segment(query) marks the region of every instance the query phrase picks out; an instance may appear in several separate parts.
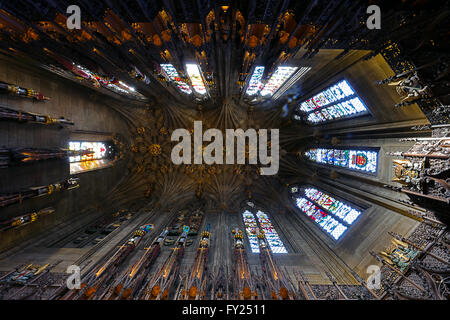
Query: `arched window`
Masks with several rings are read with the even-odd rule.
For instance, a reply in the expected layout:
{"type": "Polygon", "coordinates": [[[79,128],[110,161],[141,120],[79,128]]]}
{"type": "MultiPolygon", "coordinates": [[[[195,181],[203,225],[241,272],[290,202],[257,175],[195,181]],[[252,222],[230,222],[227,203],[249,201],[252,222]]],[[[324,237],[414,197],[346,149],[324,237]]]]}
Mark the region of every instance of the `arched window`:
{"type": "Polygon", "coordinates": [[[189,85],[182,81],[181,77],[180,77],[178,72],[175,67],[171,64],[160,64],[161,67],[172,82],[173,80],[178,89],[184,93],[189,94],[193,93],[192,92],[191,87],[190,89],[189,85]]]}
{"type": "Polygon", "coordinates": [[[258,229],[263,231],[272,253],[287,253],[287,251],[277,232],[272,224],[270,219],[267,214],[259,210],[256,213],[256,215],[248,210],[243,211],[243,219],[247,235],[249,240],[250,246],[252,253],[259,253],[259,247],[257,237],[257,231],[258,229]]]}
{"type": "Polygon", "coordinates": [[[305,156],[310,160],[321,164],[325,164],[369,173],[377,173],[378,155],[378,151],[374,149],[372,150],[347,149],[327,148],[312,148],[305,152],[305,156]]]}
{"type": "MultiPolygon", "coordinates": [[[[299,113],[304,114],[304,119],[311,124],[317,124],[346,118],[368,114],[368,110],[363,101],[360,99],[347,80],[342,80],[320,92],[314,96],[300,103],[296,110],[299,113]]],[[[298,114],[295,118],[295,119],[299,119],[298,114]]]]}
{"type": "Polygon", "coordinates": [[[203,81],[198,65],[194,64],[186,64],[186,71],[191,81],[192,86],[195,91],[201,95],[207,94],[206,93],[206,88],[203,81]]]}
{"type": "Polygon", "coordinates": [[[321,191],[314,187],[309,187],[309,186],[301,188],[295,186],[290,188],[291,194],[298,208],[309,217],[325,232],[335,240],[340,239],[344,233],[348,230],[361,214],[361,211],[348,204],[341,201],[330,195],[325,192],[321,191]]]}
{"type": "Polygon", "coordinates": [[[81,155],[71,156],[69,157],[70,167],[70,174],[76,174],[87,171],[95,170],[107,167],[111,164],[108,158],[112,155],[113,151],[111,146],[104,142],[75,141],[69,141],[69,150],[76,151],[80,151],[84,150],[92,152],[87,154],[81,155]]]}
{"type": "Polygon", "coordinates": [[[265,67],[263,66],[256,66],[248,84],[246,92],[247,95],[254,95],[258,93],[262,89],[263,85],[261,81],[263,76],[265,67]]]}
{"type": "Polygon", "coordinates": [[[252,96],[260,94],[262,97],[267,98],[271,97],[274,99],[278,98],[312,68],[308,67],[301,67],[279,66],[264,83],[263,78],[265,67],[263,66],[256,66],[247,86],[246,95],[252,96]]]}

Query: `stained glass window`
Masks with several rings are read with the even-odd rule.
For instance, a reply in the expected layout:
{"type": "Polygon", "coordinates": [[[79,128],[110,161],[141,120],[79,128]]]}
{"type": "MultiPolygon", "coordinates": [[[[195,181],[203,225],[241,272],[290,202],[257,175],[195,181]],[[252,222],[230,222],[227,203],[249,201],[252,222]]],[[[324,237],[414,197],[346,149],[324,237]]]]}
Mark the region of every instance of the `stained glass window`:
{"type": "Polygon", "coordinates": [[[265,213],[261,211],[257,211],[256,215],[261,228],[264,231],[265,237],[269,245],[272,252],[275,253],[287,253],[287,251],[284,246],[269,218],[265,213]]]}
{"type": "Polygon", "coordinates": [[[104,143],[100,142],[91,142],[83,141],[85,142],[75,141],[69,141],[69,150],[79,151],[80,150],[89,150],[95,152],[85,155],[79,156],[69,157],[69,162],[75,162],[91,160],[95,160],[104,158],[106,153],[106,147],[104,143]]]}
{"type": "Polygon", "coordinates": [[[310,160],[319,163],[331,165],[371,173],[376,173],[377,167],[378,152],[369,150],[341,149],[313,148],[305,152],[305,156],[310,160]]]}
{"type": "Polygon", "coordinates": [[[257,237],[257,230],[258,228],[256,220],[254,216],[250,211],[246,210],[243,214],[243,218],[244,224],[249,241],[252,253],[259,253],[259,247],[257,237]]]}
{"type": "Polygon", "coordinates": [[[305,196],[314,201],[321,207],[326,210],[330,212],[337,217],[341,219],[346,223],[350,225],[357,219],[361,212],[325,193],[318,190],[314,188],[305,188],[305,196]]]}
{"type": "Polygon", "coordinates": [[[298,68],[296,67],[283,67],[279,66],[275,71],[265,85],[261,91],[261,95],[264,96],[272,96],[283,84],[298,68]]]}
{"type": "Polygon", "coordinates": [[[199,70],[198,65],[194,64],[186,64],[186,70],[189,77],[191,81],[192,86],[195,91],[201,95],[206,94],[206,88],[205,86],[199,70]]]}
{"type": "MultiPolygon", "coordinates": [[[[298,208],[315,222],[323,230],[334,239],[337,240],[347,231],[357,218],[361,215],[362,212],[324,192],[312,187],[308,187],[303,190],[303,195],[295,198],[296,202],[298,208]]],[[[298,190],[294,192],[291,188],[291,192],[296,193],[298,190]]]]}
{"type": "Polygon", "coordinates": [[[334,85],[322,91],[313,97],[302,102],[298,107],[299,111],[306,113],[305,117],[309,123],[315,124],[357,115],[367,114],[368,110],[362,100],[357,95],[351,86],[346,80],[342,80],[334,85]]]}
{"type": "Polygon", "coordinates": [[[189,85],[182,81],[182,80],[174,66],[171,64],[163,64],[159,65],[161,66],[167,75],[170,79],[170,80],[174,81],[178,89],[183,92],[187,94],[191,94],[192,92],[191,87],[190,89],[189,85]]]}
{"type": "Polygon", "coordinates": [[[256,216],[250,211],[246,210],[243,214],[243,218],[246,231],[249,240],[250,246],[253,253],[259,253],[259,248],[258,241],[257,237],[258,229],[263,231],[270,248],[273,253],[288,253],[284,245],[271,222],[269,218],[265,213],[261,211],[257,211],[256,216]]]}
{"type": "Polygon", "coordinates": [[[140,98],[144,98],[141,94],[137,92],[135,88],[130,86],[127,84],[113,77],[114,78],[105,77],[91,71],[83,66],[72,63],[71,71],[77,75],[89,80],[93,83],[96,88],[101,85],[114,92],[126,94],[135,96],[140,98]]]}
{"type": "Polygon", "coordinates": [[[252,75],[249,82],[246,92],[248,96],[255,95],[259,93],[264,97],[271,97],[276,100],[279,97],[293,84],[298,80],[312,68],[308,67],[304,67],[300,68],[294,67],[278,67],[272,75],[268,80],[264,86],[262,79],[264,73],[265,67],[263,66],[256,66],[252,75]],[[281,90],[280,88],[284,85],[284,86],[281,90]]]}
{"type": "Polygon", "coordinates": [[[256,94],[260,91],[262,87],[262,83],[261,81],[264,71],[265,67],[263,66],[256,66],[254,71],[250,79],[246,92],[247,95],[252,95],[256,94]]]}
{"type": "Polygon", "coordinates": [[[110,165],[110,162],[106,159],[104,159],[106,155],[106,147],[104,143],[100,142],[74,141],[69,141],[69,150],[77,151],[84,150],[94,151],[93,152],[85,155],[73,156],[69,157],[70,167],[70,174],[76,174],[81,172],[104,168],[110,165]]]}
{"type": "Polygon", "coordinates": [[[71,175],[76,174],[83,172],[95,170],[100,169],[111,166],[111,162],[105,159],[101,159],[99,160],[90,160],[71,163],[70,164],[70,173],[71,175]]]}

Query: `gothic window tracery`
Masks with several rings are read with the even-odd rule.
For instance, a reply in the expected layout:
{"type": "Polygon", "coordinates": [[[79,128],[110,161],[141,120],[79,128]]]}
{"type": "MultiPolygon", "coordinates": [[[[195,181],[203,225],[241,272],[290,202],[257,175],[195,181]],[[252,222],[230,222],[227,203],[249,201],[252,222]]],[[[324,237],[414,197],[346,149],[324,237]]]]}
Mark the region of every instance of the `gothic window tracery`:
{"type": "Polygon", "coordinates": [[[263,66],[257,66],[254,71],[250,79],[246,92],[247,95],[254,95],[258,93],[262,88],[263,85],[261,81],[263,76],[265,67],[263,66]]]}
{"type": "Polygon", "coordinates": [[[307,123],[312,124],[317,124],[357,116],[368,114],[368,110],[364,103],[357,94],[348,81],[344,79],[329,87],[310,98],[300,103],[297,108],[297,112],[303,113],[307,123]]]}
{"type": "Polygon", "coordinates": [[[248,96],[260,95],[264,98],[271,98],[276,99],[312,68],[309,67],[300,67],[300,71],[298,67],[279,66],[266,81],[263,81],[263,77],[265,68],[264,66],[256,66],[249,82],[246,92],[248,96]]]}
{"type": "Polygon", "coordinates": [[[361,211],[342,201],[314,187],[309,187],[300,188],[296,186],[290,188],[291,194],[298,208],[318,225],[321,229],[335,240],[339,240],[342,236],[361,215],[361,211]]]}
{"type": "Polygon", "coordinates": [[[202,79],[198,65],[194,64],[186,64],[186,71],[191,81],[193,89],[198,93],[202,95],[206,94],[206,88],[202,79]]]}
{"type": "Polygon", "coordinates": [[[317,163],[340,167],[363,172],[375,174],[377,172],[378,162],[378,151],[374,150],[348,149],[324,148],[313,148],[305,151],[305,157],[310,160],[317,163]]]}
{"type": "Polygon", "coordinates": [[[288,253],[285,247],[267,214],[259,210],[255,214],[248,210],[246,210],[242,213],[245,229],[247,234],[251,249],[252,253],[259,253],[259,247],[257,238],[258,230],[263,232],[265,236],[270,248],[273,253],[288,253]]]}
{"type": "Polygon", "coordinates": [[[79,173],[103,168],[108,166],[110,162],[106,159],[107,153],[107,148],[105,143],[101,142],[77,141],[69,141],[69,150],[78,151],[82,150],[91,151],[91,153],[69,157],[70,167],[70,174],[75,174],[79,173]]]}
{"type": "Polygon", "coordinates": [[[179,90],[183,92],[183,93],[190,94],[192,93],[192,91],[188,84],[182,81],[181,77],[180,77],[178,72],[172,64],[160,64],[161,67],[167,75],[171,81],[173,81],[179,90]]]}

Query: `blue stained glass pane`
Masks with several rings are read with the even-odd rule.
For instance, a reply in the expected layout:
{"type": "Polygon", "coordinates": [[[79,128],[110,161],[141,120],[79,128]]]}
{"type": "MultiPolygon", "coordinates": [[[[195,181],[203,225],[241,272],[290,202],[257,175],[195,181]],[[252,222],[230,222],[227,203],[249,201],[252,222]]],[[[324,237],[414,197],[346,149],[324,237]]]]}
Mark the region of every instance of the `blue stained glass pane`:
{"type": "Polygon", "coordinates": [[[342,116],[348,115],[346,113],[340,104],[339,103],[333,106],[336,110],[336,111],[339,115],[339,117],[344,117],[342,116]]]}
{"type": "Polygon", "coordinates": [[[332,237],[336,240],[340,238],[340,237],[347,229],[347,227],[341,224],[338,224],[331,233],[332,237]]]}
{"type": "Polygon", "coordinates": [[[243,218],[246,231],[249,241],[251,249],[253,253],[259,253],[259,246],[257,238],[258,228],[258,222],[261,229],[264,233],[268,244],[270,248],[273,253],[288,253],[277,233],[268,216],[263,212],[259,210],[256,214],[256,219],[254,214],[247,210],[243,214],[243,218]]]}
{"type": "Polygon", "coordinates": [[[193,92],[190,88],[185,82],[181,81],[181,77],[180,79],[178,72],[172,64],[162,64],[159,66],[161,66],[167,75],[170,79],[170,80],[174,81],[178,89],[183,92],[187,94],[191,94],[193,92]]]}
{"type": "Polygon", "coordinates": [[[356,110],[350,102],[351,101],[345,101],[341,103],[341,107],[343,108],[345,113],[348,115],[350,115],[356,113],[356,110]]]}
{"type": "Polygon", "coordinates": [[[310,201],[301,197],[296,199],[297,207],[319,225],[322,229],[336,240],[340,238],[344,232],[349,228],[335,219],[331,216],[327,214],[317,206],[310,201]]]}
{"type": "Polygon", "coordinates": [[[367,113],[367,109],[361,99],[359,98],[346,80],[343,80],[326,89],[312,97],[300,103],[299,108],[302,111],[308,113],[306,118],[309,123],[315,124],[328,121],[340,119],[351,116],[358,115],[358,114],[362,115],[367,113]],[[313,111],[316,116],[313,116],[313,111]],[[321,109],[319,111],[315,109],[321,109]],[[320,111],[320,117],[318,114],[320,111]]]}
{"type": "Polygon", "coordinates": [[[287,253],[287,251],[284,246],[276,231],[267,215],[261,211],[258,211],[256,215],[260,224],[261,228],[264,232],[267,241],[273,253],[287,253]]]}
{"type": "Polygon", "coordinates": [[[318,148],[316,149],[311,149],[305,152],[305,156],[309,159],[315,162],[332,165],[355,170],[372,173],[376,173],[377,169],[377,161],[378,153],[377,151],[361,150],[333,149],[326,149],[318,148]]]}
{"type": "Polygon", "coordinates": [[[334,154],[334,150],[332,149],[327,149],[329,150],[324,150],[326,155],[327,163],[330,164],[334,164],[335,162],[334,154]]]}
{"type": "Polygon", "coordinates": [[[264,71],[265,67],[263,66],[256,66],[251,78],[250,79],[246,92],[247,95],[252,95],[256,94],[262,89],[262,85],[261,81],[264,71]]]}
{"type": "Polygon", "coordinates": [[[338,99],[332,92],[330,89],[328,89],[324,91],[324,93],[327,98],[329,103],[331,103],[337,101],[338,99]]]}
{"type": "Polygon", "coordinates": [[[346,80],[344,80],[338,83],[339,88],[342,90],[342,91],[346,97],[350,96],[356,93],[352,90],[352,89],[349,84],[346,80]]]}
{"type": "Polygon", "coordinates": [[[353,223],[361,213],[360,211],[353,208],[349,205],[342,202],[329,195],[314,188],[306,188],[304,192],[306,197],[316,202],[318,205],[349,225],[353,223]]]}
{"type": "Polygon", "coordinates": [[[252,253],[259,253],[259,247],[257,237],[257,225],[256,220],[253,214],[254,213],[248,212],[250,211],[245,211],[243,214],[243,218],[244,224],[249,241],[252,253]]]}
{"type": "Polygon", "coordinates": [[[336,151],[335,149],[335,154],[334,165],[343,167],[347,167],[349,164],[349,154],[348,150],[343,150],[337,149],[336,151]]]}
{"type": "Polygon", "coordinates": [[[337,106],[332,106],[327,108],[326,108],[328,112],[332,115],[333,119],[336,119],[340,117],[341,115],[338,108],[335,107],[337,106]]]}
{"type": "Polygon", "coordinates": [[[355,97],[349,101],[356,110],[358,112],[362,112],[366,111],[366,109],[363,103],[359,97],[355,97]]]}

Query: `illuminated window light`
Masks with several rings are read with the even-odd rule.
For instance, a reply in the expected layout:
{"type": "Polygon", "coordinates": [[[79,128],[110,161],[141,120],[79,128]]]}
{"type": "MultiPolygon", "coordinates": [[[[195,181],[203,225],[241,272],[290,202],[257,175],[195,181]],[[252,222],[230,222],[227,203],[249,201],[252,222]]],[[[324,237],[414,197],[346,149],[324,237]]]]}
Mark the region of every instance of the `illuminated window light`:
{"type": "MultiPolygon", "coordinates": [[[[297,207],[310,218],[319,225],[319,227],[333,238],[333,239],[338,240],[351,226],[361,214],[361,212],[350,205],[338,200],[332,196],[313,187],[308,187],[303,190],[303,194],[301,197],[293,196],[296,202],[297,207]]],[[[299,191],[297,187],[293,192],[291,188],[291,192],[295,193],[299,191]]]]}
{"type": "Polygon", "coordinates": [[[194,64],[186,64],[186,70],[189,77],[190,78],[193,89],[198,93],[202,95],[206,94],[206,88],[202,79],[198,65],[194,64]]]}
{"type": "Polygon", "coordinates": [[[136,89],[132,87],[121,81],[119,81],[119,84],[124,87],[128,90],[134,92],[135,90],[136,89]]]}
{"type": "Polygon", "coordinates": [[[264,96],[272,96],[284,83],[298,68],[296,67],[278,67],[267,82],[261,91],[261,95],[264,96]]]}
{"type": "Polygon", "coordinates": [[[262,88],[262,84],[261,81],[264,71],[265,67],[263,66],[256,66],[254,71],[250,79],[246,92],[247,95],[254,95],[258,93],[262,88]]]}
{"type": "Polygon", "coordinates": [[[341,167],[354,170],[361,171],[368,173],[376,173],[377,169],[378,151],[343,149],[313,148],[305,152],[305,156],[310,160],[318,163],[341,167]]]}
{"type": "Polygon", "coordinates": [[[77,174],[82,172],[94,170],[99,169],[106,167],[110,165],[109,161],[105,159],[106,153],[106,147],[104,143],[100,142],[76,141],[69,141],[69,150],[76,151],[85,150],[89,150],[94,152],[85,155],[75,156],[69,156],[70,168],[70,174],[77,174]]]}
{"type": "Polygon", "coordinates": [[[249,240],[250,246],[252,253],[259,253],[259,246],[257,237],[258,229],[263,231],[268,244],[272,253],[288,253],[284,245],[271,222],[269,218],[265,213],[261,211],[257,211],[256,216],[250,211],[246,210],[243,214],[243,219],[246,232],[249,240]]]}
{"type": "Polygon", "coordinates": [[[162,64],[159,66],[161,66],[169,78],[170,80],[174,81],[178,89],[184,93],[189,94],[193,93],[192,92],[191,88],[185,82],[181,81],[181,79],[177,71],[173,65],[171,64],[162,64]]]}
{"type": "MultiPolygon", "coordinates": [[[[78,71],[76,74],[95,83],[94,86],[98,86],[100,84],[109,89],[118,93],[122,93],[139,97],[143,97],[140,93],[136,92],[135,88],[134,88],[119,80],[119,81],[115,80],[111,80],[105,77],[99,75],[80,65],[78,65],[72,62],[72,64],[78,71]]],[[[76,73],[73,70],[71,71],[76,73]]]]}
{"type": "Polygon", "coordinates": [[[345,204],[324,192],[322,192],[314,188],[306,188],[304,191],[306,197],[314,201],[317,205],[331,213],[338,218],[347,224],[350,225],[360,216],[361,212],[353,208],[349,205],[345,204]]]}
{"type": "Polygon", "coordinates": [[[351,117],[357,115],[363,115],[368,113],[366,106],[346,80],[342,80],[334,85],[329,87],[312,97],[302,102],[298,107],[299,111],[307,113],[306,118],[309,123],[313,124],[351,117]]]}
{"type": "Polygon", "coordinates": [[[274,253],[287,253],[287,251],[284,245],[276,231],[269,218],[264,212],[260,211],[259,210],[256,214],[259,223],[271,250],[274,253]]]}
{"type": "Polygon", "coordinates": [[[254,216],[250,211],[246,210],[243,214],[243,219],[245,228],[250,245],[250,246],[252,253],[259,253],[259,246],[257,238],[257,230],[258,228],[256,220],[254,216]]]}
{"type": "Polygon", "coordinates": [[[74,162],[92,160],[96,160],[104,158],[106,154],[106,147],[104,143],[100,142],[91,142],[83,141],[85,142],[75,141],[69,141],[69,150],[77,151],[84,150],[89,150],[95,152],[86,155],[80,156],[69,157],[69,162],[74,162]]]}
{"type": "Polygon", "coordinates": [[[309,217],[317,224],[328,234],[337,240],[341,237],[348,228],[348,227],[338,221],[317,206],[306,198],[301,197],[296,199],[296,203],[298,208],[309,217]]]}

